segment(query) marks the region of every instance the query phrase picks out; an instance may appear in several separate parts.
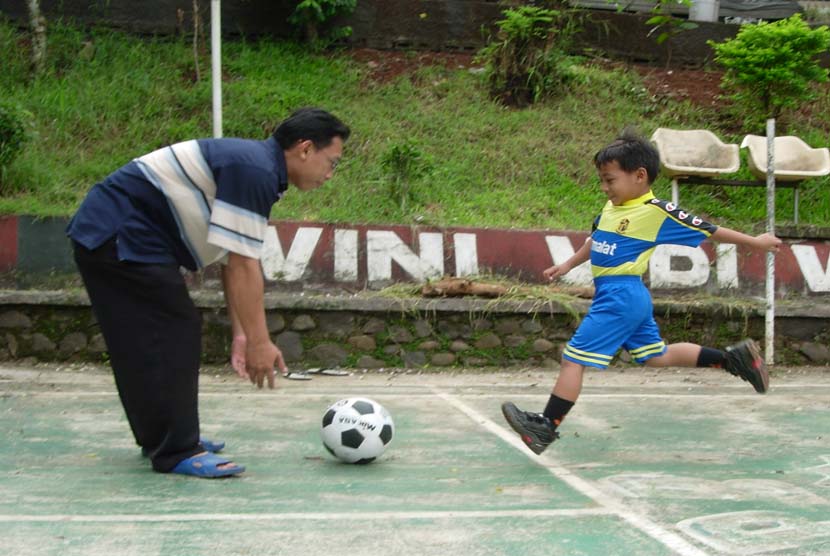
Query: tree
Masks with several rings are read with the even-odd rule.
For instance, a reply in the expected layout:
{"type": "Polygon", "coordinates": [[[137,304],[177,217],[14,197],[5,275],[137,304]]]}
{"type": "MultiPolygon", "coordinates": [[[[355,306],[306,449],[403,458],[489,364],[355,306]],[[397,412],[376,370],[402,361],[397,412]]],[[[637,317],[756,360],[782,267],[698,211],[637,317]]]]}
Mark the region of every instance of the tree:
{"type": "Polygon", "coordinates": [[[828,70],[820,66],[816,56],[827,50],[830,43],[830,32],[825,25],[812,30],[801,18],[800,14],[796,14],[787,19],[771,23],[744,24],[736,36],[721,43],[709,42],[715,51],[715,61],[726,69],[720,85],[738,105],[746,110],[749,117],[778,118],[784,110],[797,107],[802,103],[813,99],[816,95],[811,85],[828,81],[828,70]]]}
{"type": "MultiPolygon", "coordinates": [[[[357,0],[300,0],[287,21],[302,29],[306,42],[317,46],[321,39],[321,28],[335,18],[353,13],[356,7],[357,0]]],[[[325,38],[331,41],[351,36],[351,27],[330,28],[325,38]]]]}
{"type": "Polygon", "coordinates": [[[46,21],[40,9],[40,0],[27,0],[27,7],[29,14],[29,18],[32,35],[32,57],[31,55],[32,68],[35,74],[39,74],[43,71],[45,63],[47,38],[46,40],[46,21]]]}
{"type": "Polygon", "coordinates": [[[497,21],[498,32],[477,55],[477,60],[484,63],[491,97],[509,106],[523,107],[561,92],[574,76],[572,59],[566,54],[580,24],[570,11],[549,9],[533,6],[521,6],[514,9],[503,10],[504,19],[497,21]]]}

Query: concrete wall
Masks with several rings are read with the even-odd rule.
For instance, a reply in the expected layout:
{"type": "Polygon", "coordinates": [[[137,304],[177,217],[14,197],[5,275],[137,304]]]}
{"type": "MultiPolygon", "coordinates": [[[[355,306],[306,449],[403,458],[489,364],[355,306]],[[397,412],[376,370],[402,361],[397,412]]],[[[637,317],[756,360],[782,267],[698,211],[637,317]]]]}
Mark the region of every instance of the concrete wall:
{"type": "MultiPolygon", "coordinates": [[[[476,228],[449,228],[280,221],[272,222],[266,234],[262,262],[264,273],[271,289],[297,289],[325,286],[354,291],[369,287],[374,289],[402,282],[420,283],[446,275],[461,276],[500,276],[527,283],[544,283],[542,272],[546,267],[566,261],[585,240],[586,232],[476,228]]],[[[651,258],[647,281],[655,294],[702,293],[742,297],[764,294],[765,255],[742,247],[706,242],[701,247],[659,246],[651,258]]],[[[37,219],[22,217],[0,217],[0,286],[27,287],[54,273],[74,273],[69,244],[64,234],[67,218],[37,219]]],[[[776,257],[776,291],[780,297],[828,297],[830,293],[830,239],[796,237],[788,239],[776,257]]],[[[565,276],[563,283],[575,286],[591,286],[590,266],[586,263],[565,276]]],[[[215,269],[192,277],[194,285],[208,283],[216,278],[215,269]]]]}
{"type": "MultiPolygon", "coordinates": [[[[485,45],[488,32],[500,17],[507,4],[494,0],[359,0],[355,13],[336,22],[354,28],[349,44],[360,47],[465,51],[475,51],[485,45]]],[[[645,24],[647,16],[595,10],[585,11],[584,31],[579,38],[580,46],[634,60],[665,62],[670,52],[673,61],[700,64],[711,58],[712,52],[706,41],[710,39],[719,41],[735,35],[739,26],[716,23],[700,23],[698,28],[684,32],[662,45],[657,45],[649,33],[652,27],[645,24]]],[[[43,0],[43,9],[49,19],[61,17],[74,19],[88,25],[99,24],[121,28],[132,32],[170,34],[181,30],[190,33],[192,4],[190,0],[149,0],[141,3],[124,0],[43,0]],[[180,9],[185,14],[184,21],[180,24],[177,14],[180,9]]],[[[223,0],[222,5],[223,19],[222,27],[225,35],[272,35],[289,38],[294,31],[286,21],[294,3],[284,0],[223,0]]],[[[25,4],[17,0],[0,0],[0,11],[26,24],[25,4]]],[[[204,21],[209,22],[209,0],[200,0],[204,21]]]]}

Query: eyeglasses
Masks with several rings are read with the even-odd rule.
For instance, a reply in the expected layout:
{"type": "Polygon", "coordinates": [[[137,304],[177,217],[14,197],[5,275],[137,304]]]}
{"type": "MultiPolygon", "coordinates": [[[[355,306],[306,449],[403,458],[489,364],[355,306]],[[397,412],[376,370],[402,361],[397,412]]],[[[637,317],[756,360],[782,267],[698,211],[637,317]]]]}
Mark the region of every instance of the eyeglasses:
{"type": "Polygon", "coordinates": [[[334,171],[338,165],[340,161],[340,159],[336,159],[328,156],[329,155],[325,155],[330,165],[331,171],[334,171]]]}

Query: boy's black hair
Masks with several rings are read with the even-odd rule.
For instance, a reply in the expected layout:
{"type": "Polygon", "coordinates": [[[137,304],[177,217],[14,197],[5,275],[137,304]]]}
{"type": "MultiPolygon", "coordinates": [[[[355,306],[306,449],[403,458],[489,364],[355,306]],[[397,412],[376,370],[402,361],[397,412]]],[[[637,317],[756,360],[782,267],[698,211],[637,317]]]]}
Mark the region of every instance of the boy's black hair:
{"type": "Polygon", "coordinates": [[[283,149],[288,149],[301,140],[311,140],[316,148],[321,149],[330,145],[334,137],[339,137],[345,142],[350,134],[350,129],[336,117],[328,112],[318,108],[308,107],[297,110],[279,124],[272,135],[283,149]]]}
{"type": "Polygon", "coordinates": [[[594,163],[597,168],[614,161],[618,163],[621,169],[627,172],[633,172],[640,168],[645,168],[649,185],[653,183],[659,171],[660,161],[659,154],[655,146],[646,139],[640,136],[632,129],[627,128],[613,142],[597,152],[594,158],[594,163]]]}

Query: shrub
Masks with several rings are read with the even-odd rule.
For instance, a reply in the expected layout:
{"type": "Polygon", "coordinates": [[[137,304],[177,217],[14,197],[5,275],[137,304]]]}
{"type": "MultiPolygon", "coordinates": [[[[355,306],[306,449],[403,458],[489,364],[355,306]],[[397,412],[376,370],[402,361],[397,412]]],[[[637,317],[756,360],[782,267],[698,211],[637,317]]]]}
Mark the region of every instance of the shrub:
{"type": "Polygon", "coordinates": [[[501,101],[508,105],[522,107],[559,93],[574,76],[572,69],[573,60],[565,53],[578,27],[576,20],[569,12],[532,6],[523,6],[503,11],[504,19],[496,22],[498,29],[495,42],[491,39],[489,44],[479,52],[478,60],[485,64],[491,98],[501,101]]]}
{"type": "Polygon", "coordinates": [[[329,41],[333,41],[350,36],[352,30],[349,26],[329,28],[324,38],[321,34],[321,28],[332,19],[338,16],[352,14],[356,7],[357,0],[301,0],[294,9],[293,13],[289,16],[288,21],[301,29],[307,42],[318,45],[323,38],[329,41]]]}
{"type": "Polygon", "coordinates": [[[666,43],[667,47],[667,67],[671,65],[672,47],[672,43],[670,39],[686,31],[697,28],[697,24],[689,20],[676,17],[671,14],[670,8],[678,3],[691,7],[691,0],[658,0],[651,10],[651,16],[646,22],[647,25],[653,25],[652,29],[648,32],[648,36],[653,36],[657,46],[666,43]]]}
{"type": "Polygon", "coordinates": [[[408,142],[393,144],[384,154],[381,159],[381,165],[388,175],[390,186],[390,194],[394,201],[399,204],[401,210],[405,212],[407,203],[411,199],[413,182],[427,174],[431,165],[425,156],[415,144],[408,142]]]}
{"type": "Polygon", "coordinates": [[[802,19],[799,13],[787,19],[771,23],[744,24],[736,36],[721,43],[709,42],[715,51],[715,60],[726,69],[720,85],[749,119],[778,117],[784,110],[797,107],[802,103],[814,99],[813,83],[827,82],[828,70],[820,66],[816,57],[830,46],[830,32],[825,25],[812,30],[802,19]]]}
{"type": "Polygon", "coordinates": [[[0,183],[2,183],[2,178],[6,169],[22,151],[27,138],[26,134],[25,117],[25,113],[19,109],[9,104],[0,103],[0,183]]]}

